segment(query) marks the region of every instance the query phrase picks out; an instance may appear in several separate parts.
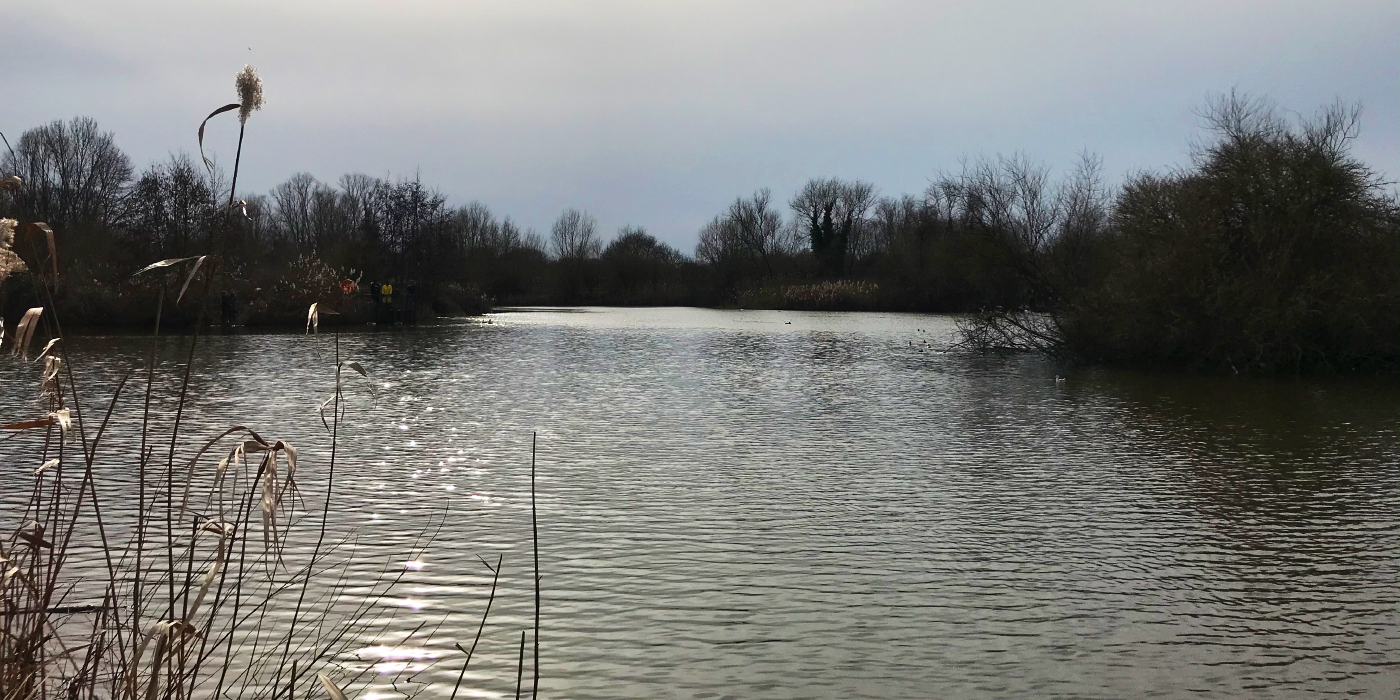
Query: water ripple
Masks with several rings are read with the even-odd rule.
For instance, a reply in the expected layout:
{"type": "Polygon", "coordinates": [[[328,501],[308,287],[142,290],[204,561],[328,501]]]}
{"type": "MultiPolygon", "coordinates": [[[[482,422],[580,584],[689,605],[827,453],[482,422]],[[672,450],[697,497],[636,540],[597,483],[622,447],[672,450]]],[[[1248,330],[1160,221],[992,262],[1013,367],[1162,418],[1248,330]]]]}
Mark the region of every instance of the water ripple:
{"type": "MultiPolygon", "coordinates": [[[[506,562],[490,623],[465,682],[474,696],[512,695],[519,633],[532,624],[529,543],[529,433],[539,431],[543,692],[550,697],[831,698],[1115,698],[1392,696],[1400,683],[1400,478],[1395,441],[1400,398],[1393,383],[1372,381],[1233,381],[1074,370],[1031,358],[991,359],[942,352],[953,330],[946,318],[907,315],[594,309],[578,312],[497,314],[493,322],[341,336],[341,352],[369,368],[375,387],[351,385],[331,525],[373,556],[347,574],[347,589],[366,596],[384,560],[408,567],[402,588],[375,603],[441,627],[430,641],[375,640],[361,660],[389,674],[437,659],[420,677],[445,697],[461,660],[451,643],[473,638],[492,579],[478,557],[506,562]],[[435,517],[444,523],[431,545],[413,548],[435,517]]],[[[187,416],[189,444],[238,421],[301,446],[309,498],[316,503],[330,444],[313,409],[330,392],[329,341],[288,334],[210,337],[195,366],[195,400],[187,416]]],[[[144,340],[127,337],[84,337],[69,348],[91,396],[102,396],[124,370],[143,361],[144,340]]],[[[33,396],[36,369],[0,362],[0,388],[6,396],[33,396]]],[[[104,487],[119,495],[133,480],[131,458],[106,461],[104,487]]],[[[156,397],[157,415],[168,421],[174,386],[167,380],[156,397]]],[[[12,517],[19,493],[11,466],[2,503],[12,517]]],[[[112,428],[118,442],[137,427],[128,412],[112,428]]],[[[12,466],[25,459],[13,444],[0,443],[0,454],[12,466]]],[[[22,402],[7,401],[0,419],[24,413],[22,402]]],[[[169,367],[180,357],[173,341],[162,350],[169,367]]]]}

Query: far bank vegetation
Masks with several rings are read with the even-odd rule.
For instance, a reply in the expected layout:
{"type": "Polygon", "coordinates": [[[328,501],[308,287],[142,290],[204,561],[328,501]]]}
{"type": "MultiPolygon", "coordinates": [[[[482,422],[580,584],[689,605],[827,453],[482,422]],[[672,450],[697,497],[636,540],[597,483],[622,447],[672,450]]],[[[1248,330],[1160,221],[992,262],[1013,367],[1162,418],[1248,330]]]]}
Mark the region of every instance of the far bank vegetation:
{"type": "MultiPolygon", "coordinates": [[[[784,203],[766,189],[736,198],[701,228],[693,255],[673,248],[638,225],[605,234],[587,211],[566,209],[547,232],[528,230],[477,202],[456,206],[424,182],[348,174],[329,184],[302,172],[264,194],[241,194],[244,211],[226,245],[223,285],[239,300],[239,323],[294,322],[314,300],[333,298],[343,278],[416,285],[424,307],[436,313],[478,312],[492,304],[692,305],[827,310],[962,312],[966,344],[983,350],[1044,352],[1076,361],[1248,373],[1387,370],[1400,362],[1400,211],[1393,186],[1349,153],[1360,123],[1357,110],[1338,103],[1307,119],[1287,118],[1267,101],[1233,94],[1213,100],[1201,111],[1206,130],[1188,165],[1172,171],[1138,173],[1110,185],[1090,155],[1063,177],[1023,157],[983,159],[934,178],[920,195],[882,196],[870,183],[836,178],[812,179],[784,203]]],[[[54,222],[65,267],[60,290],[76,323],[146,321],[157,283],[129,276],[139,262],[208,251],[222,213],[214,193],[228,186],[184,154],[137,172],[109,134],[81,117],[25,131],[0,169],[24,177],[31,200],[0,194],[0,217],[54,222]]],[[[31,303],[15,274],[0,293],[7,320],[31,303]]]]}

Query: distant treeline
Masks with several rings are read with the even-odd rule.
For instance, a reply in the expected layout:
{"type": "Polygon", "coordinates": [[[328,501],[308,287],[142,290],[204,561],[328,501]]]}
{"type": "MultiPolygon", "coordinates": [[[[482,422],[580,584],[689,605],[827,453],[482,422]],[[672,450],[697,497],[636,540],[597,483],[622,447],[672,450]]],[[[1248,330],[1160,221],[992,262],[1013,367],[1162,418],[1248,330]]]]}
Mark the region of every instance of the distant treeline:
{"type": "MultiPolygon", "coordinates": [[[[59,232],[60,292],[75,323],[149,321],[161,281],[130,276],[152,260],[215,253],[221,262],[217,293],[231,292],[245,323],[302,319],[310,302],[354,308],[340,291],[344,278],[415,287],[421,306],[440,313],[477,312],[493,304],[695,305],[764,308],[939,311],[963,312],[966,342],[986,350],[1037,350],[1077,360],[1254,372],[1379,369],[1400,366],[1400,207],[1388,184],[1349,155],[1357,112],[1337,105],[1311,121],[1289,122],[1263,101],[1231,95],[1209,104],[1205,114],[1213,135],[1184,170],[1133,175],[1119,187],[1104,184],[1097,159],[1087,157],[1065,179],[1021,158],[982,160],[936,178],[921,196],[881,197],[868,182],[812,179],[787,203],[775,202],[767,189],[737,198],[702,229],[692,257],[633,226],[623,227],[608,241],[587,212],[566,209],[545,234],[522,228],[475,202],[456,207],[423,182],[346,174],[333,185],[299,173],[264,195],[247,195],[229,212],[214,193],[228,190],[218,171],[182,154],[136,173],[111,136],[86,117],[25,131],[0,169],[23,178],[24,189],[0,194],[0,217],[48,221],[59,232]]],[[[2,290],[6,318],[14,318],[28,289],[13,275],[2,290]]],[[[44,252],[15,246],[32,268],[44,252]]]]}
{"type": "MultiPolygon", "coordinates": [[[[132,323],[152,320],[161,278],[130,275],[155,260],[216,253],[222,263],[215,293],[232,292],[244,322],[284,322],[299,319],[310,302],[339,299],[341,280],[395,284],[400,291],[412,285],[425,306],[439,313],[474,312],[493,304],[733,305],[833,309],[890,309],[956,311],[1017,304],[1026,297],[1022,284],[999,268],[989,242],[946,219],[944,190],[930,191],[935,198],[878,198],[869,183],[814,179],[784,208],[766,190],[736,200],[702,230],[693,257],[660,241],[639,226],[624,226],[608,241],[591,215],[576,209],[564,210],[546,234],[524,229],[477,202],[455,207],[441,194],[415,178],[396,181],[349,173],[330,185],[302,172],[264,194],[242,194],[231,212],[220,197],[229,187],[221,171],[182,153],[137,173],[112,136],[90,119],[81,117],[26,130],[0,162],[0,171],[22,177],[23,189],[0,192],[0,217],[47,222],[58,232],[59,294],[73,323],[132,323]]],[[[3,288],[6,319],[34,301],[36,287],[16,274],[3,288]]],[[[33,268],[47,252],[21,241],[14,248],[33,268]]]]}

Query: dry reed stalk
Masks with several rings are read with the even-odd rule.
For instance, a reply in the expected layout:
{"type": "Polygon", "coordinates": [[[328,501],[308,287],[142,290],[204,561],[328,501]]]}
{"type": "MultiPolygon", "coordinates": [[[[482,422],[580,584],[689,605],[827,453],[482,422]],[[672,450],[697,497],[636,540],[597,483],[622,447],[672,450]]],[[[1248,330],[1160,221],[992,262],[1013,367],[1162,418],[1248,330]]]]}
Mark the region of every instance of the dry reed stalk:
{"type": "Polygon", "coordinates": [[[491,567],[483,558],[482,562],[493,572],[492,585],[479,627],[470,649],[463,649],[459,643],[453,645],[465,654],[465,659],[449,700],[455,700],[468,666],[480,640],[493,602],[503,561],[503,555],[498,555],[498,561],[496,567],[491,567]]]}
{"type": "MultiPolygon", "coordinates": [[[[142,499],[135,518],[147,528],[163,519],[181,524],[193,518],[188,534],[174,536],[166,558],[141,558],[147,543],[136,533],[124,548],[118,544],[100,604],[76,606],[61,604],[67,590],[91,590],[62,583],[63,554],[73,529],[57,526],[64,516],[76,521],[89,506],[65,496],[62,453],[74,422],[62,400],[65,387],[53,386],[47,394],[54,410],[31,427],[63,428],[45,435],[44,454],[56,447],[60,456],[46,459],[35,482],[51,482],[53,489],[36,489],[29,524],[0,546],[9,566],[0,594],[5,611],[29,611],[0,622],[22,646],[0,644],[6,662],[0,674],[0,697],[72,696],[152,700],[172,700],[221,695],[271,699],[294,691],[302,674],[349,654],[359,634],[387,628],[397,614],[375,615],[370,607],[402,581],[403,571],[386,577],[363,602],[346,608],[333,586],[312,594],[315,578],[338,566],[343,573],[353,559],[331,560],[337,547],[320,552],[328,511],[323,510],[317,549],[309,562],[279,575],[289,564],[281,552],[297,520],[287,507],[296,492],[296,449],[284,441],[271,441],[240,425],[227,430],[202,445],[192,457],[149,477],[157,497],[142,499]],[[290,591],[298,596],[292,624],[282,624],[274,611],[290,591]],[[93,614],[91,625],[55,622],[53,615],[93,614]],[[247,534],[262,528],[264,547],[250,549],[247,534]],[[181,579],[180,571],[200,570],[203,575],[181,579]],[[48,534],[68,530],[61,542],[48,534]],[[141,616],[157,621],[136,627],[141,616]],[[175,594],[151,595],[174,586],[175,594]],[[262,458],[249,463],[249,452],[262,458]]],[[[61,362],[52,352],[63,343],[50,344],[44,382],[56,383],[61,362]]],[[[340,361],[337,336],[337,401],[342,367],[368,377],[360,364],[340,361]]],[[[115,397],[85,459],[91,460],[116,403],[115,397]]],[[[337,446],[340,409],[336,407],[332,446],[337,446]]],[[[141,430],[150,432],[149,412],[141,430]]]]}
{"type": "Polygon", "coordinates": [[[541,581],[539,567],[539,541],[536,496],[536,451],[537,433],[532,432],[530,485],[531,505],[532,543],[534,563],[533,583],[534,587],[534,620],[533,651],[534,673],[532,684],[532,698],[537,697],[539,680],[539,635],[541,620],[541,594],[540,587],[541,581]]]}
{"type": "MultiPolygon", "coordinates": [[[[343,369],[370,379],[361,363],[342,360],[336,334],[335,389],[330,405],[331,459],[316,543],[309,556],[294,560],[284,556],[288,543],[307,517],[292,506],[299,498],[297,449],[287,442],[267,440],[246,426],[229,427],[177,464],[183,413],[190,397],[194,356],[215,267],[203,256],[162,260],[135,274],[192,262],[175,301],[180,302],[201,268],[205,274],[204,295],[179,383],[164,468],[152,464],[158,414],[152,410],[165,286],[158,300],[137,441],[117,439],[114,456],[99,450],[131,372],[122,377],[90,442],[53,295],[59,277],[53,230],[33,223],[26,230],[46,234],[52,278],[35,280],[48,304],[28,310],[16,328],[12,354],[26,358],[39,322],[51,324],[51,338],[35,360],[45,360],[40,385],[47,412],[41,418],[0,425],[16,437],[35,440],[34,484],[19,527],[0,537],[0,700],[71,698],[127,700],[188,700],[237,696],[258,699],[296,696],[300,677],[313,672],[331,698],[345,698],[345,688],[361,684],[371,664],[338,686],[322,668],[345,667],[356,645],[391,628],[400,609],[376,610],[377,603],[403,582],[407,570],[388,558],[359,600],[345,598],[351,568],[358,560],[351,539],[325,544],[343,408],[343,369]],[[93,468],[100,461],[118,458],[135,446],[138,480],[135,507],[107,517],[93,468]],[[96,528],[103,573],[95,577],[71,547],[96,528]],[[124,542],[108,540],[108,526],[129,532],[124,542]],[[148,536],[164,527],[164,543],[148,536]],[[260,534],[263,547],[249,546],[260,534]]],[[[240,82],[241,102],[210,115],[240,107],[240,126],[261,103],[261,86],[240,82]]],[[[421,551],[446,522],[445,511],[422,530],[410,551],[421,551]]],[[[463,650],[469,663],[489,617],[500,571],[500,559],[472,651],[463,650]]],[[[318,331],[319,305],[308,311],[312,331],[318,331]]],[[[405,641],[425,629],[426,620],[411,631],[405,641]]],[[[523,674],[523,638],[516,692],[523,674]]],[[[431,637],[443,621],[425,631],[431,637]]]]}
{"type": "Polygon", "coordinates": [[[521,634],[519,650],[515,696],[516,700],[520,700],[522,688],[526,640],[526,631],[522,630],[521,634]]]}

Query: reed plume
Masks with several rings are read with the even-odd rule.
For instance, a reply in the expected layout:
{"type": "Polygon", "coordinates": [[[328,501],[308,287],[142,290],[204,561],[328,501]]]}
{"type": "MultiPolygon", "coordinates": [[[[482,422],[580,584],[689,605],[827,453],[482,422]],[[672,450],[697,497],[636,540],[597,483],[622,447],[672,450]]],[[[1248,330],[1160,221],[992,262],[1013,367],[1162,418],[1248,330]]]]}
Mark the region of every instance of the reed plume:
{"type": "Polygon", "coordinates": [[[262,82],[252,65],[245,65],[244,69],[237,74],[235,80],[235,87],[240,99],[239,117],[240,125],[245,125],[250,115],[254,111],[260,110],[264,103],[262,82]]]}

